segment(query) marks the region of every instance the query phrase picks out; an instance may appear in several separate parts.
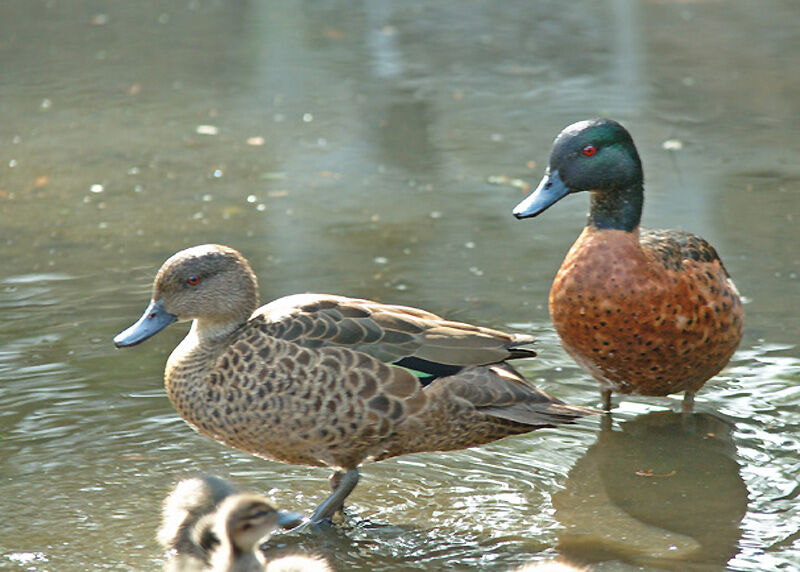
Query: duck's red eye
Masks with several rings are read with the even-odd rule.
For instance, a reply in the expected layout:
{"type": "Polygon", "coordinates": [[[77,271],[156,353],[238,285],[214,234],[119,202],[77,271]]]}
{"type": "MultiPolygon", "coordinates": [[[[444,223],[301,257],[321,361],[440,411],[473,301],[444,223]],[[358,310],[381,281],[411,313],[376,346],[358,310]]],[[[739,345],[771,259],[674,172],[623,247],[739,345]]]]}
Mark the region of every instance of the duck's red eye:
{"type": "Polygon", "coordinates": [[[190,275],[187,279],[187,283],[190,285],[195,285],[199,284],[201,278],[197,275],[190,275]]]}
{"type": "Polygon", "coordinates": [[[593,145],[586,145],[588,146],[584,147],[582,151],[585,156],[589,157],[593,156],[596,152],[596,147],[593,145]]]}

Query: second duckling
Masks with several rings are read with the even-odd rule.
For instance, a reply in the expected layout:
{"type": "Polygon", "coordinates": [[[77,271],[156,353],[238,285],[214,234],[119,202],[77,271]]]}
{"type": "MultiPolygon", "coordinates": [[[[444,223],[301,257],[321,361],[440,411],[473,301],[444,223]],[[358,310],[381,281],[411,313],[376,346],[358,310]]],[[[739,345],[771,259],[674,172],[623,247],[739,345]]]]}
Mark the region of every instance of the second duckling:
{"type": "Polygon", "coordinates": [[[210,554],[208,571],[216,572],[330,572],[331,570],[326,561],[320,558],[297,555],[284,557],[268,562],[264,554],[259,548],[261,542],[280,526],[281,514],[270,500],[260,495],[248,493],[242,493],[230,496],[223,501],[218,510],[205,521],[198,524],[198,533],[201,539],[212,536],[218,539],[219,543],[210,554]],[[209,525],[212,535],[203,529],[209,525]]]}

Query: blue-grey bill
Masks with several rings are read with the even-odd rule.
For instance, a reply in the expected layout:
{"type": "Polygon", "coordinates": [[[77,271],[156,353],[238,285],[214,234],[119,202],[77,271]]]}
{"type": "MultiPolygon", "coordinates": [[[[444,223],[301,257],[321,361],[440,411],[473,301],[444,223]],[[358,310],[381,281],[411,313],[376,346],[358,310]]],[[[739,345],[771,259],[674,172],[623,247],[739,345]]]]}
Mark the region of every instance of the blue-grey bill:
{"type": "Polygon", "coordinates": [[[569,189],[565,186],[557,171],[546,172],[536,189],[513,209],[512,213],[516,218],[520,219],[537,216],[569,193],[569,189]]]}
{"type": "Polygon", "coordinates": [[[137,322],[113,338],[113,342],[116,347],[129,347],[138,344],[142,342],[164,329],[177,320],[176,316],[167,312],[164,308],[161,300],[153,300],[149,305],[143,314],[137,322]]]}

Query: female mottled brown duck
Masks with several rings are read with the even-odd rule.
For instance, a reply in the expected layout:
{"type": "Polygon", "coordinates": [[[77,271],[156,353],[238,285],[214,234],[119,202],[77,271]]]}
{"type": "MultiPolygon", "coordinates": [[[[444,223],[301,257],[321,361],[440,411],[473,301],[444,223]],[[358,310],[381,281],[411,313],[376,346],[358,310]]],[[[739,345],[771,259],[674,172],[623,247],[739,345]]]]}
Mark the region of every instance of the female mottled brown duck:
{"type": "Polygon", "coordinates": [[[416,452],[461,449],[541,428],[571,422],[590,410],[565,404],[532,387],[506,360],[536,355],[525,347],[533,339],[451,321],[422,310],[330,295],[304,294],[285,297],[259,308],[256,276],[241,253],[221,245],[202,245],[178,252],[163,264],[154,281],[152,301],[138,322],[113,339],[118,348],[138,344],[176,321],[193,320],[189,333],[168,358],[165,375],[166,393],[181,416],[201,434],[246,452],[286,463],[334,468],[334,492],[312,515],[313,522],[331,518],[357,484],[360,464],[416,452]]]}
{"type": "Polygon", "coordinates": [[[517,218],[534,217],[571,192],[590,191],[591,206],[587,225],[566,256],[554,280],[549,297],[550,314],[563,346],[582,368],[600,382],[605,410],[611,409],[611,392],[660,396],[685,391],[683,410],[692,410],[695,392],[726,365],[743,336],[743,310],[740,296],[712,245],[692,233],[674,230],[647,230],[640,227],[643,201],[643,173],[640,159],[630,134],[619,123],[605,118],[578,122],[565,128],[555,139],[548,168],[537,189],[513,210],[517,218]]]}

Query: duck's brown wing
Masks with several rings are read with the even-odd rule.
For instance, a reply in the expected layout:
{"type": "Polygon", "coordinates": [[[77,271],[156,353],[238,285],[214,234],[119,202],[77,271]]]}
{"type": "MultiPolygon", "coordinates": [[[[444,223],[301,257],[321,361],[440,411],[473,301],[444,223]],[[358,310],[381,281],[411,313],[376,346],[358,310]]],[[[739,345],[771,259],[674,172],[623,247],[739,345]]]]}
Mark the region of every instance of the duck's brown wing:
{"type": "Polygon", "coordinates": [[[509,359],[535,356],[535,352],[525,347],[535,341],[532,336],[513,334],[444,319],[430,312],[410,307],[383,304],[367,300],[320,294],[302,294],[281,298],[257,310],[253,317],[260,316],[266,321],[270,335],[310,348],[333,346],[344,347],[368,354],[386,363],[394,363],[437,376],[454,374],[466,366],[497,363],[509,359]]]}
{"type": "Polygon", "coordinates": [[[643,228],[640,231],[640,242],[645,253],[668,269],[673,270],[682,270],[688,260],[700,263],[718,264],[725,277],[729,276],[721,260],[713,246],[703,238],[687,231],[673,230],[647,229],[643,228]]]}

